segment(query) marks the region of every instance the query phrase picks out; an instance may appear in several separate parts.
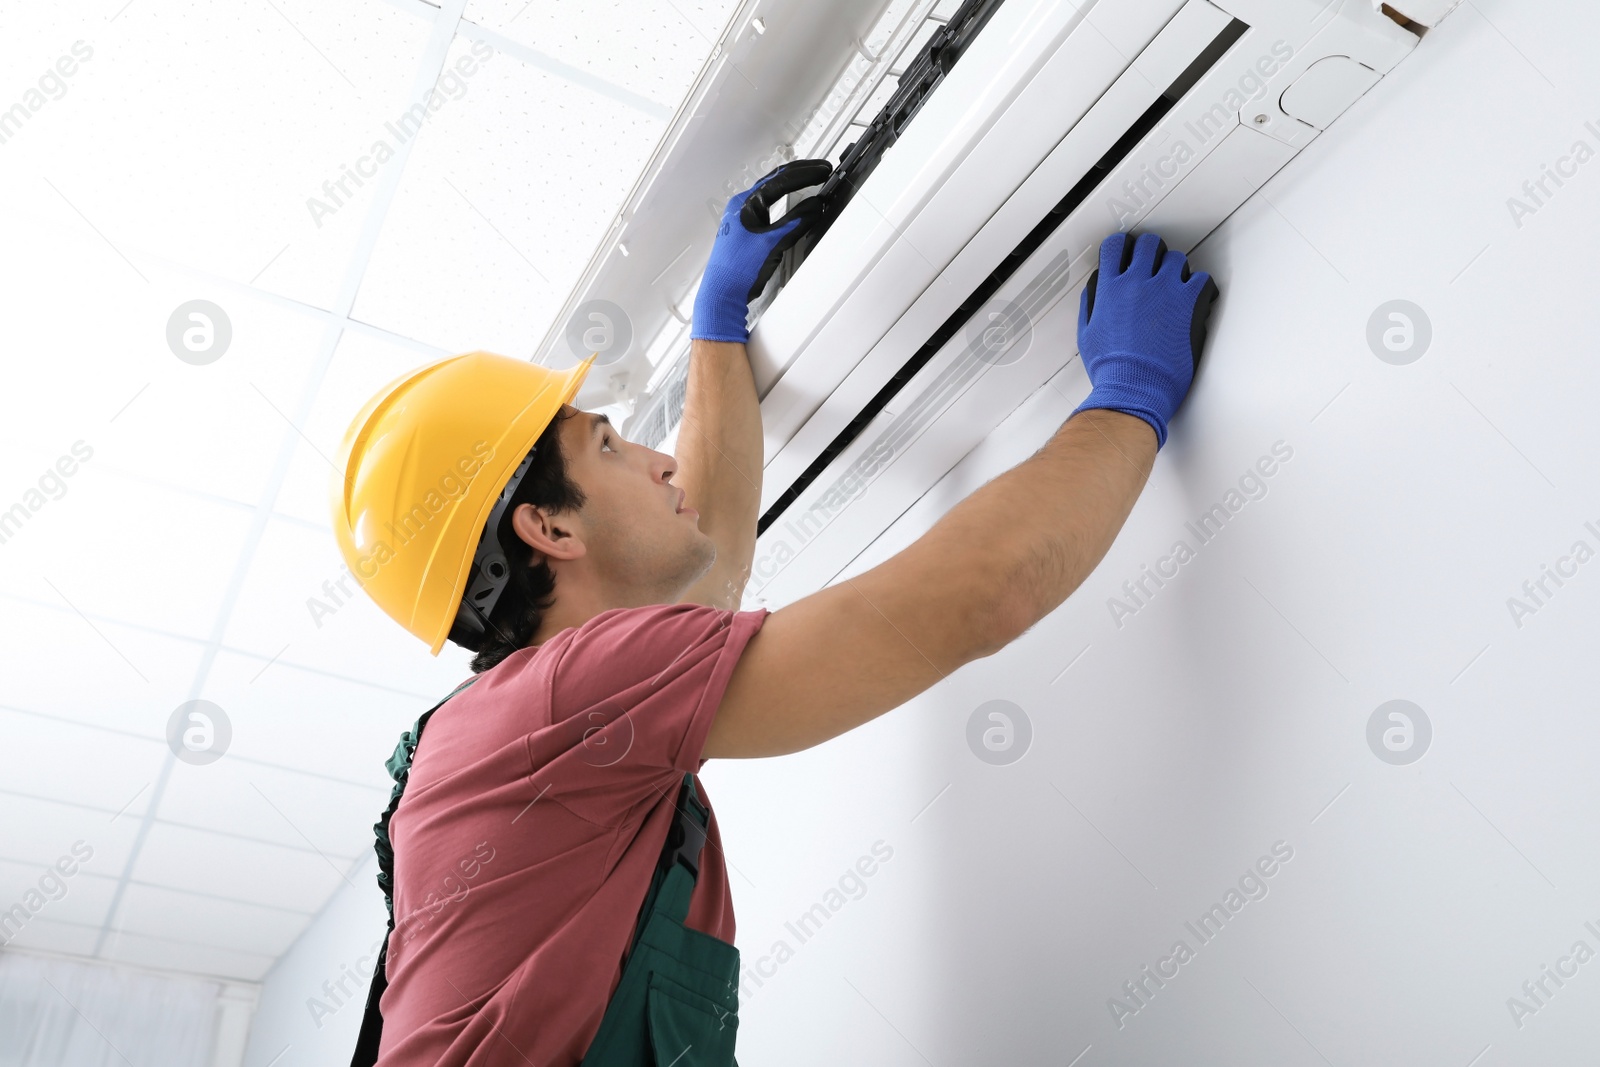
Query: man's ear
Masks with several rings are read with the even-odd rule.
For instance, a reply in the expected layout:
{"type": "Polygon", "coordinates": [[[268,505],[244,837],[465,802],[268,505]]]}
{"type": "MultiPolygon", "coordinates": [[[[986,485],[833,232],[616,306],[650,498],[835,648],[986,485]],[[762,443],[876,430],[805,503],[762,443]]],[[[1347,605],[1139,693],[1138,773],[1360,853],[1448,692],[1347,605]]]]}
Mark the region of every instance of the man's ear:
{"type": "Polygon", "coordinates": [[[515,509],[512,516],[512,527],[517,537],[530,546],[534,552],[549,559],[576,559],[586,554],[586,547],[576,535],[569,523],[557,520],[552,514],[531,504],[523,503],[515,509]]]}

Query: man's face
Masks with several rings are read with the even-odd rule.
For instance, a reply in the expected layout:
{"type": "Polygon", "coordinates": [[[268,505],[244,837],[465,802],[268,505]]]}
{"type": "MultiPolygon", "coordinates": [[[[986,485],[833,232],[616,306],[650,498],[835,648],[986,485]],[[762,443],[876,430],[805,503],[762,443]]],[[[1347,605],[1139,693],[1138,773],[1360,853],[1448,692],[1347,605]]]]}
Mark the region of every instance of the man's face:
{"type": "Polygon", "coordinates": [[[607,591],[621,600],[634,603],[673,602],[710,568],[716,557],[716,545],[699,527],[699,517],[693,510],[678,511],[681,490],[669,481],[678,468],[675,457],[623,439],[618,430],[594,414],[563,405],[560,430],[568,475],[580,485],[588,500],[579,513],[557,517],[557,525],[571,524],[607,591]]]}

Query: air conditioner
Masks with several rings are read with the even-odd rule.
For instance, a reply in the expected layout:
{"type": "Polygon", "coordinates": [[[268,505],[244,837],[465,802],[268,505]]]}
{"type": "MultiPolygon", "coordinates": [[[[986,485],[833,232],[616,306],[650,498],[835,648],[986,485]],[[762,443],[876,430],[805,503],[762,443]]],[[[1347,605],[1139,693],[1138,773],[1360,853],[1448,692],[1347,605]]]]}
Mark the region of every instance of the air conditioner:
{"type": "MultiPolygon", "coordinates": [[[[932,55],[897,60],[902,79],[922,71],[929,90],[908,105],[903,85],[888,148],[843,180],[827,232],[804,246],[757,305],[749,350],[762,403],[765,455],[760,532],[745,605],[778,607],[826,585],[1023,401],[1075,360],[1076,296],[1093,268],[1100,239],[1113,230],[1159,231],[1173,248],[1190,250],[1411,51],[1453,3],[1443,0],[1387,5],[1357,0],[966,0],[934,33],[932,55]]],[[[686,316],[693,285],[666,268],[647,281],[639,263],[614,271],[622,230],[646,231],[650,196],[638,189],[615,241],[601,250],[568,310],[604,295],[637,321],[664,305],[677,329],[655,332],[648,383],[623,431],[656,446],[676,430],[686,370],[686,316]]],[[[680,214],[709,217],[733,190],[723,185],[705,199],[680,190],[680,214]]],[[[674,172],[673,147],[665,146],[647,186],[674,172]]],[[[697,273],[706,252],[686,244],[678,270],[697,273]]],[[[778,120],[789,134],[818,125],[815,106],[807,120],[778,120]]],[[[616,400],[621,381],[578,399],[616,400]]],[[[568,362],[551,337],[540,356],[568,362]]],[[[1074,387],[1089,389],[1079,367],[1074,387]]],[[[874,133],[857,118],[858,135],[874,133]]]]}

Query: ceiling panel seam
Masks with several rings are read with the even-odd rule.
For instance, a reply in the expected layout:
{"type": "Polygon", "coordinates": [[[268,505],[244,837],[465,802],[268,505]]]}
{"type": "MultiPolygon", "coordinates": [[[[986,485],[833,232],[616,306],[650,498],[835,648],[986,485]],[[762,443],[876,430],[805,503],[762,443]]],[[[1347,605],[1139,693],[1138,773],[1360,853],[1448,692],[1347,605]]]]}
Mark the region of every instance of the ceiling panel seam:
{"type": "MultiPolygon", "coordinates": [[[[330,324],[325,330],[322,349],[311,367],[298,405],[294,425],[285,433],[278,455],[225,594],[187,699],[198,699],[204,688],[272,510],[287,474],[300,435],[299,425],[305,423],[342,335],[342,327],[330,324]]],[[[363,227],[334,312],[341,318],[348,317],[418,137],[405,142],[397,153],[396,165],[385,170],[363,223],[363,227]]],[[[130,879],[149,834],[177,760],[174,752],[167,750],[155,781],[155,787],[114,891],[91,956],[100,958],[112,930],[130,879]]],[[[420,61],[410,97],[425,99],[439,80],[467,0],[449,0],[440,11],[420,61]]]]}
{"type": "MultiPolygon", "coordinates": [[[[247,949],[235,948],[216,944],[135,931],[118,931],[118,936],[132,937],[172,944],[205,949],[212,951],[257,957],[264,960],[276,960],[276,956],[270,953],[247,949]]],[[[34,921],[91,930],[99,929],[98,924],[84,923],[56,918],[42,918],[34,921]]]]}
{"type": "MultiPolygon", "coordinates": [[[[232,905],[274,911],[293,916],[310,917],[320,914],[322,908],[315,911],[262,903],[257,901],[220,894],[134,879],[129,884],[136,887],[180,894],[232,905]]],[[[112,881],[117,879],[116,875],[94,873],[83,870],[74,877],[112,881]]],[[[36,863],[7,856],[0,855],[0,864],[7,863],[37,869],[36,863]]],[[[98,924],[92,927],[98,929],[98,924]]]]}
{"type": "MultiPolygon", "coordinates": [[[[171,827],[229,838],[248,843],[322,856],[327,859],[353,861],[365,855],[365,849],[350,854],[296,845],[162,817],[156,817],[152,822],[171,827]]],[[[0,795],[20,798],[40,803],[80,809],[104,814],[111,810],[99,806],[7,789],[0,789],[0,795]]],[[[158,882],[153,884],[165,886],[167,884],[158,882]]],[[[109,879],[112,875],[100,875],[109,879]]],[[[374,789],[375,794],[382,791],[374,789]]]]}
{"type": "MultiPolygon", "coordinates": [[[[382,785],[367,783],[281,763],[235,754],[234,761],[321,780],[336,784],[386,795],[389,790],[382,785]]],[[[0,712],[8,712],[162,745],[166,738],[97,724],[46,712],[39,712],[8,705],[0,705],[0,712]]],[[[0,794],[11,793],[15,791],[0,787],[0,794]]],[[[93,808],[93,810],[107,810],[111,809],[93,808]]]]}
{"type": "Polygon", "coordinates": [[[486,43],[500,52],[575,85],[634,109],[651,118],[665,122],[672,118],[674,109],[582,69],[568,64],[472,22],[463,20],[458,31],[463,38],[486,43]]]}

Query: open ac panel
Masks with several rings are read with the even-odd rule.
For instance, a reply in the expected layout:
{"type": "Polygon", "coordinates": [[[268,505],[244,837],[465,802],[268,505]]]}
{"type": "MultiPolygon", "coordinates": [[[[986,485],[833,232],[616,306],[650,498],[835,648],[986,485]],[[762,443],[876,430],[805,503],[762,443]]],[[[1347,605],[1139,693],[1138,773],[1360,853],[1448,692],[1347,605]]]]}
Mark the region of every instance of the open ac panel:
{"type": "MultiPolygon", "coordinates": [[[[847,189],[822,236],[802,245],[757,304],[749,351],[762,406],[765,459],[759,537],[745,605],[776,608],[826,585],[1014,410],[1075,358],[1076,297],[1095,266],[1099,243],[1110,231],[1158,231],[1172,248],[1189,251],[1417,45],[1423,32],[1455,4],[1442,0],[1387,5],[1365,0],[1035,0],[965,0],[961,12],[982,11],[982,26],[943,68],[866,174],[847,189]]],[[[680,416],[686,354],[662,364],[624,431],[657,447],[680,416]]]]}
{"type": "Polygon", "coordinates": [[[1071,330],[1042,331],[1052,314],[1076,321],[1078,294],[1096,264],[1100,241],[1111,231],[1158,231],[1173,248],[1189,251],[1417,45],[1419,36],[1364,0],[1304,4],[1274,0],[1029,4],[1007,0],[762,313],[748,344],[762,407],[766,452],[760,533],[745,605],[776,608],[826,585],[1028,397],[1077,356],[1071,330]]]}

